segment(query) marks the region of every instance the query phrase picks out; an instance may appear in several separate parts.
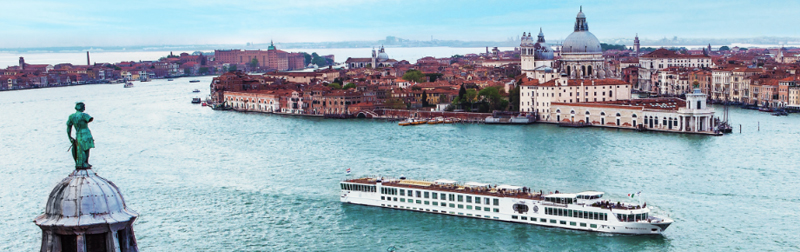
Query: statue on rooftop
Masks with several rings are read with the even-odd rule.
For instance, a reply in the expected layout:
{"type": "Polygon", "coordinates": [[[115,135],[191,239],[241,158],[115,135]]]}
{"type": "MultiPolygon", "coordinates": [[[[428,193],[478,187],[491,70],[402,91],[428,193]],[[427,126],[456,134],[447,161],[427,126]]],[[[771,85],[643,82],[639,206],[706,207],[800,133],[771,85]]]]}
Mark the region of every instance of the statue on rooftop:
{"type": "Polygon", "coordinates": [[[88,127],[88,123],[93,122],[93,117],[83,112],[85,109],[85,104],[82,102],[77,102],[75,106],[76,112],[70,115],[67,124],[67,133],[71,143],[71,152],[76,164],[76,169],[87,169],[92,167],[88,162],[90,148],[94,148],[94,141],[91,132],[88,127]],[[72,136],[72,128],[74,127],[76,131],[75,139],[72,136]]]}

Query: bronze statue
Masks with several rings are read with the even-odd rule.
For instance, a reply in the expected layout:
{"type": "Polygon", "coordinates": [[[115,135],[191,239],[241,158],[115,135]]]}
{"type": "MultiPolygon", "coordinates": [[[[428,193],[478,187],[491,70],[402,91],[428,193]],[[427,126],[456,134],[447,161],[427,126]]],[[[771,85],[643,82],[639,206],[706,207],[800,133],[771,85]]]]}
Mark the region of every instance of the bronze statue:
{"type": "Polygon", "coordinates": [[[94,141],[91,132],[88,127],[88,123],[93,122],[93,117],[83,112],[85,109],[85,104],[82,102],[77,102],[75,107],[76,111],[75,113],[70,115],[67,124],[67,133],[71,143],[72,156],[76,163],[76,169],[88,169],[92,167],[88,162],[90,148],[94,148],[94,141]],[[76,129],[76,134],[75,138],[72,137],[72,127],[76,129]]]}

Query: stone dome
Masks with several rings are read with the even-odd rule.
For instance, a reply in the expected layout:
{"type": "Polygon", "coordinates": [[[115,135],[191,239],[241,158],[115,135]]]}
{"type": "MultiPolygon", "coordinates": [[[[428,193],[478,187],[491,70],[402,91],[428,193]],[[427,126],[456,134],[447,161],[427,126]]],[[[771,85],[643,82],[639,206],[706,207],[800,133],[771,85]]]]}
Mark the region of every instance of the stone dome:
{"type": "Polygon", "coordinates": [[[388,60],[389,58],[388,54],[384,52],[382,52],[378,54],[377,57],[378,60],[388,60]]]}
{"type": "Polygon", "coordinates": [[[563,41],[562,48],[562,53],[602,53],[602,52],[599,40],[589,31],[576,31],[571,34],[563,41]]]}
{"type": "Polygon", "coordinates": [[[116,185],[98,175],[90,169],[76,169],[68,177],[59,182],[51,192],[49,196],[44,214],[37,217],[34,221],[37,225],[43,228],[51,228],[69,230],[73,227],[81,226],[86,228],[87,233],[99,233],[113,231],[122,227],[112,227],[113,224],[124,223],[128,224],[138,218],[138,213],[127,208],[124,199],[116,185]]]}

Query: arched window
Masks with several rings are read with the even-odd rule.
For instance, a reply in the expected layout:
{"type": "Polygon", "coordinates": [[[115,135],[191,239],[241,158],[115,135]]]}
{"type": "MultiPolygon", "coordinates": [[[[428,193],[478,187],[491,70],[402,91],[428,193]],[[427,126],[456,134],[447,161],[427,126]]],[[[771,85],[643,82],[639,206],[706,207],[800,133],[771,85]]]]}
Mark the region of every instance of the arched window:
{"type": "Polygon", "coordinates": [[[585,113],[585,115],[590,115],[590,112],[587,110],[585,113]]]}
{"type": "Polygon", "coordinates": [[[603,112],[602,111],[600,115],[602,116],[605,116],[605,113],[603,112]]]}
{"type": "Polygon", "coordinates": [[[620,113],[616,113],[616,116],[619,117],[622,115],[620,113]]]}
{"type": "Polygon", "coordinates": [[[556,113],[560,113],[560,109],[558,109],[557,108],[556,113]]]}
{"type": "Polygon", "coordinates": [[[632,114],[632,118],[637,118],[637,115],[636,114],[632,114]]]}
{"type": "Polygon", "coordinates": [[[575,114],[575,111],[573,110],[571,110],[570,114],[575,114]]]}

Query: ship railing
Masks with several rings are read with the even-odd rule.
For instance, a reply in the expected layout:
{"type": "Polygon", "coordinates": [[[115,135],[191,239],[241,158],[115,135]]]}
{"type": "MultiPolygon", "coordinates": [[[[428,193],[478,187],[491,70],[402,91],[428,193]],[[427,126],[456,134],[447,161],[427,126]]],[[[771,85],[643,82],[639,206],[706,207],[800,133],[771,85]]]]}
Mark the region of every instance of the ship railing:
{"type": "Polygon", "coordinates": [[[566,207],[569,205],[567,204],[555,203],[546,201],[541,203],[543,204],[541,205],[548,205],[562,207],[566,207]]]}

